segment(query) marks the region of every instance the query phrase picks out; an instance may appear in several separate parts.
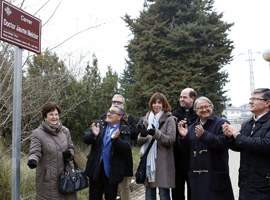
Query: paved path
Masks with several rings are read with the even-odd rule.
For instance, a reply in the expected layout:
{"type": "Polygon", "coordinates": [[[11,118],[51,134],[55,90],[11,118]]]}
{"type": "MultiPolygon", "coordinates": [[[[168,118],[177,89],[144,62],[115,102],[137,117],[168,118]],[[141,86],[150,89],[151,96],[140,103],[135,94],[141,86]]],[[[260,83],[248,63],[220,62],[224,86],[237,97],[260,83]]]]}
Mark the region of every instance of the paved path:
{"type": "MultiPolygon", "coordinates": [[[[229,157],[230,175],[233,188],[235,197],[235,200],[239,199],[238,198],[238,177],[239,159],[239,154],[238,152],[234,152],[230,150],[229,151],[229,157]]],[[[143,200],[145,199],[144,192],[145,194],[144,186],[140,185],[141,186],[136,185],[136,183],[132,182],[134,183],[131,185],[135,184],[134,189],[134,191],[132,188],[131,196],[132,198],[130,199],[135,200],[143,200]]]]}

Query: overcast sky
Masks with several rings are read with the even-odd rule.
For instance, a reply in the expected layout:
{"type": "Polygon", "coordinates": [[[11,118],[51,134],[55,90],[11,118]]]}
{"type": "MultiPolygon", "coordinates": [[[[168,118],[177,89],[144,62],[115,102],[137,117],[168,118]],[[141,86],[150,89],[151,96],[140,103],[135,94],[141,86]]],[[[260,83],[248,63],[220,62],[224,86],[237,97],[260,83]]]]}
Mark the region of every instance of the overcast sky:
{"type": "MultiPolygon", "coordinates": [[[[95,53],[99,61],[98,65],[103,75],[107,69],[108,64],[120,74],[123,70],[125,66],[125,58],[127,54],[124,47],[130,38],[130,32],[121,18],[126,13],[134,17],[138,16],[139,12],[143,7],[143,0],[119,0],[115,1],[105,0],[75,0],[77,1],[54,0],[45,5],[35,16],[41,19],[43,24],[42,31],[42,50],[50,49],[63,42],[63,44],[53,50],[65,61],[75,63],[82,58],[82,66],[86,65],[88,61],[92,61],[91,55],[95,53]],[[60,4],[58,9],[48,23],[46,23],[54,9],[59,2],[60,4]],[[77,35],[65,42],[69,37],[88,28],[88,30],[77,35]]],[[[235,50],[233,51],[234,59],[232,63],[223,69],[229,72],[230,83],[226,84],[226,89],[229,90],[228,95],[231,99],[234,106],[239,106],[248,102],[250,94],[250,65],[252,65],[254,74],[255,88],[260,87],[270,87],[270,70],[269,63],[263,60],[262,56],[262,52],[270,47],[270,29],[269,24],[270,14],[269,10],[270,6],[270,0],[216,0],[215,5],[216,11],[224,13],[224,21],[236,23],[232,29],[229,36],[234,42],[235,46],[235,50]],[[252,53],[252,62],[248,61],[248,53],[249,49],[252,53]]],[[[25,11],[34,14],[41,5],[48,0],[25,0],[30,6],[25,7],[25,11]]]]}

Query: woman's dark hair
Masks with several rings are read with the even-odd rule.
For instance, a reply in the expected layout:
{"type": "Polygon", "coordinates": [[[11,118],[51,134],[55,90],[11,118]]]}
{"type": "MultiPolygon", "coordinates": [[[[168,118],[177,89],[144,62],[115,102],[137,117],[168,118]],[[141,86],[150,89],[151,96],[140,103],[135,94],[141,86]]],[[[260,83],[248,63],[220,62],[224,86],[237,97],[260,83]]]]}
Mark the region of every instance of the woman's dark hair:
{"type": "Polygon", "coordinates": [[[152,110],[152,104],[158,100],[160,100],[161,101],[163,106],[163,110],[164,112],[171,111],[172,109],[165,95],[159,92],[157,92],[153,94],[148,103],[149,109],[152,110]]]}
{"type": "Polygon", "coordinates": [[[42,113],[42,117],[43,119],[47,117],[47,113],[51,112],[52,111],[57,110],[60,115],[61,111],[61,110],[59,106],[54,102],[48,102],[43,105],[41,113],[42,113]]]}

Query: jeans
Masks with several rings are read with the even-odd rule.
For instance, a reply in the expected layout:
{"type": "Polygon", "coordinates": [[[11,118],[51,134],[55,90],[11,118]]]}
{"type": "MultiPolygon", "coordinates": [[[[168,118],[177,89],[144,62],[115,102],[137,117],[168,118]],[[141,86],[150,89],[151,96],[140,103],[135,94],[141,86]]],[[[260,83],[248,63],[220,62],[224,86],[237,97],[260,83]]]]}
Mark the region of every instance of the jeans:
{"type": "MultiPolygon", "coordinates": [[[[156,197],[156,188],[154,188],[146,187],[146,189],[145,200],[154,200],[158,199],[156,197]]],[[[160,200],[171,200],[170,193],[170,189],[166,188],[158,188],[159,190],[159,194],[160,200]]]]}

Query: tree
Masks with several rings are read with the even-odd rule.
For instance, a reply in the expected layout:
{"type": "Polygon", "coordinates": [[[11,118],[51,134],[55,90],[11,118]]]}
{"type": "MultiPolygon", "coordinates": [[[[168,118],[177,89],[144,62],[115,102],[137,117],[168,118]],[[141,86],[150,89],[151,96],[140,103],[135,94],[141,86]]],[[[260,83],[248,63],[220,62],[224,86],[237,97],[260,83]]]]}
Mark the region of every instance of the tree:
{"type": "Polygon", "coordinates": [[[119,93],[118,82],[118,74],[115,72],[113,72],[111,66],[109,66],[108,65],[107,70],[105,77],[104,76],[102,80],[101,91],[100,101],[103,111],[103,113],[107,111],[109,108],[111,104],[111,100],[114,94],[119,93]]]}
{"type": "Polygon", "coordinates": [[[12,122],[12,113],[13,105],[12,107],[13,93],[13,70],[14,55],[10,45],[2,42],[0,40],[0,95],[0,138],[5,138],[9,141],[11,140],[12,122]]]}
{"type": "MultiPolygon", "coordinates": [[[[77,97],[77,101],[81,102],[73,109],[74,110],[63,117],[63,122],[70,130],[73,136],[73,140],[79,143],[82,141],[82,134],[86,129],[90,127],[91,123],[99,118],[100,114],[100,109],[99,104],[101,92],[101,78],[100,73],[98,69],[98,60],[94,53],[92,56],[92,66],[88,63],[86,67],[85,66],[85,71],[84,75],[81,80],[78,81],[76,88],[78,96],[77,97]]],[[[74,90],[68,95],[74,95],[75,91],[74,90]]]]}
{"type": "Polygon", "coordinates": [[[53,101],[59,104],[62,109],[61,117],[72,111],[80,102],[80,98],[77,98],[79,90],[73,89],[77,87],[76,85],[76,79],[72,74],[67,68],[63,61],[59,59],[55,52],[45,51],[42,54],[33,56],[28,58],[26,67],[23,74],[22,95],[22,135],[22,141],[26,141],[31,133],[33,129],[37,128],[41,121],[41,110],[43,105],[48,101],[53,101]]]}
{"type": "Polygon", "coordinates": [[[185,87],[193,87],[201,95],[209,97],[214,103],[218,115],[223,111],[225,101],[228,100],[223,89],[224,85],[228,82],[228,74],[224,71],[222,71],[222,67],[230,62],[232,58],[231,53],[234,48],[232,42],[228,37],[228,32],[233,24],[227,23],[222,21],[223,13],[219,14],[213,10],[213,0],[176,0],[172,1],[168,0],[147,0],[145,6],[145,10],[141,12],[139,18],[133,19],[127,15],[123,18],[134,35],[127,47],[129,59],[127,63],[127,67],[122,77],[124,91],[130,91],[131,100],[134,110],[131,112],[140,114],[144,112],[150,97],[154,92],[159,91],[165,93],[171,104],[175,103],[179,96],[180,91],[185,87]]]}

